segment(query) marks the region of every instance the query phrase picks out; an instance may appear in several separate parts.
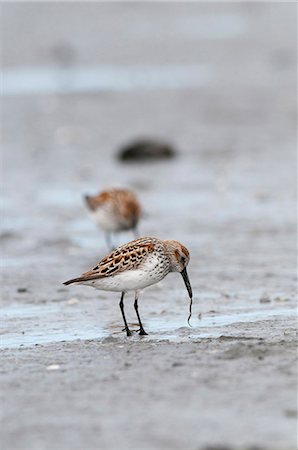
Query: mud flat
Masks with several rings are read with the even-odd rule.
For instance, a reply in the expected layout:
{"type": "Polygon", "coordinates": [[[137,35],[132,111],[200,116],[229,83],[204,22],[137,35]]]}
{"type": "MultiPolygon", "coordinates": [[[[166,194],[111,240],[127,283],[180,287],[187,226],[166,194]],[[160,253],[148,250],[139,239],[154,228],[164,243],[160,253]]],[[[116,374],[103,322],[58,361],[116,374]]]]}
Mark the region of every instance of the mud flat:
{"type": "Polygon", "coordinates": [[[219,329],[220,334],[218,338],[187,339],[183,342],[158,339],[154,336],[144,339],[137,337],[128,340],[124,337],[112,336],[106,338],[63,342],[24,348],[5,350],[2,356],[1,380],[3,399],[3,448],[18,449],[81,449],[154,448],[229,449],[294,449],[296,425],[295,323],[293,319],[286,318],[251,323],[237,324],[219,329]]]}

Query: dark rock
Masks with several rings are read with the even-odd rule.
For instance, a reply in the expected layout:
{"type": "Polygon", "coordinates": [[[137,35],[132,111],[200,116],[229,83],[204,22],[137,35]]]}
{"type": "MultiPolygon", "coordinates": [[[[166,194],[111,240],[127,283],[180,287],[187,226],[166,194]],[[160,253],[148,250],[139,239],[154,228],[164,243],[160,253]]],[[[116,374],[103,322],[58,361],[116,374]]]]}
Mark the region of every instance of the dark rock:
{"type": "Polygon", "coordinates": [[[27,292],[27,288],[21,288],[21,287],[17,289],[17,292],[20,293],[26,293],[27,292]]]}
{"type": "Polygon", "coordinates": [[[125,146],[119,151],[118,155],[118,159],[124,162],[159,160],[165,159],[169,159],[174,157],[176,153],[172,146],[164,142],[144,139],[142,140],[137,140],[125,146]]]}

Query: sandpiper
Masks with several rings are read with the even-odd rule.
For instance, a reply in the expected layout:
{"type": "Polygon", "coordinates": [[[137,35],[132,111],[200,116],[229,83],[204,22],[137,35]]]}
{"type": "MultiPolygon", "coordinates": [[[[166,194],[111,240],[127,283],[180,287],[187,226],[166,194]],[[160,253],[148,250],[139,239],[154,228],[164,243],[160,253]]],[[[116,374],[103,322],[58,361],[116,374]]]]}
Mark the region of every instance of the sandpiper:
{"type": "Polygon", "coordinates": [[[110,189],[99,193],[98,195],[92,196],[86,195],[85,198],[91,216],[95,223],[104,230],[109,251],[113,248],[112,241],[111,242],[113,232],[119,232],[127,230],[133,230],[136,238],[138,237],[137,226],[141,212],[141,208],[139,202],[134,193],[126,189],[110,189]]]}
{"type": "Polygon", "coordinates": [[[139,291],[162,280],[169,272],[179,272],[182,276],[190,298],[190,310],[188,323],[191,316],[192,298],[192,291],[186,268],[190,260],[189,252],[183,245],[174,240],[162,240],[152,237],[142,237],[117,248],[106,256],[95,267],[76,278],[67,281],[63,284],[68,285],[73,283],[78,284],[84,284],[95,288],[99,290],[121,292],[120,307],[124,323],[127,336],[131,336],[131,332],[127,323],[124,311],[124,296],[129,291],[135,291],[135,299],[134,306],[140,327],[139,334],[146,335],[138,310],[138,305],[139,291]]]}

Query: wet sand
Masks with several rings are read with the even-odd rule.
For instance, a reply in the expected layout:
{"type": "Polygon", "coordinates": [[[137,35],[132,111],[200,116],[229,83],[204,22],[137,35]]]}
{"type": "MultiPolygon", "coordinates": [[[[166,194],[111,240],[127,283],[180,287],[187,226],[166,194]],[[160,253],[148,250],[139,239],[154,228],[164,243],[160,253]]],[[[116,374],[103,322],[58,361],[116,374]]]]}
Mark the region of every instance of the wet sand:
{"type": "MultiPolygon", "coordinates": [[[[4,450],[187,449],[195,450],[228,449],[293,450],[296,446],[297,397],[296,392],[296,100],[295,4],[233,4],[218,5],[196,4],[180,5],[124,4],[54,5],[3,5],[4,68],[10,89],[3,98],[4,171],[5,189],[0,198],[6,214],[2,229],[3,269],[1,344],[2,443],[4,450]],[[89,220],[81,196],[115,184],[128,186],[137,191],[145,211],[140,227],[141,234],[178,239],[191,250],[189,273],[194,293],[192,327],[187,327],[188,299],[181,276],[171,273],[163,282],[144,291],[140,299],[140,311],[148,337],[124,337],[117,294],[95,291],[86,287],[63,287],[62,282],[89,268],[106,253],[104,237],[89,220]],[[118,148],[138,137],[157,137],[173,144],[179,155],[171,161],[142,164],[121,164],[116,157],[118,148]],[[27,93],[13,85],[12,70],[26,67],[38,84],[27,93]],[[99,79],[88,92],[85,76],[92,64],[99,79]],[[44,67],[52,67],[54,80],[51,90],[42,75],[44,67]],[[154,76],[148,89],[146,74],[146,66],[154,67],[154,76]],[[116,70],[120,65],[127,77],[119,87],[116,70]],[[108,65],[111,80],[103,82],[108,65]],[[81,20],[89,26],[83,30],[79,27],[81,20]],[[30,24],[30,34],[23,24],[30,24]],[[79,78],[73,79],[74,68],[79,78]]],[[[127,317],[133,329],[137,329],[131,295],[126,302],[127,317]]],[[[129,233],[119,237],[119,243],[132,239],[129,233]]]]}

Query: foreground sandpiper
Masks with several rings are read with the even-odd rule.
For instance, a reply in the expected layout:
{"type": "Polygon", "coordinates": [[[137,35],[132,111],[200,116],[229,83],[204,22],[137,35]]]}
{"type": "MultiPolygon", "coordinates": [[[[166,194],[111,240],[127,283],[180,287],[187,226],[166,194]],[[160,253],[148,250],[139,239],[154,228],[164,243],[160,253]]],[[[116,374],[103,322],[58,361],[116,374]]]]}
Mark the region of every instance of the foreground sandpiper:
{"type": "Polygon", "coordinates": [[[120,307],[125,326],[125,330],[128,337],[132,334],[127,323],[124,311],[124,295],[129,291],[135,291],[135,300],[134,305],[140,328],[139,335],[147,335],[143,327],[138,310],[138,303],[139,291],[162,280],[169,272],[179,272],[182,276],[186,286],[190,299],[190,313],[188,318],[188,322],[191,316],[192,298],[192,291],[186,268],[190,260],[189,252],[183,245],[176,241],[172,240],[162,240],[151,237],[144,237],[133,241],[119,247],[110,253],[104,258],[92,269],[84,273],[79,277],[66,281],[64,285],[75,284],[83,284],[94,287],[99,290],[121,292],[120,307]]]}
{"type": "Polygon", "coordinates": [[[125,189],[110,189],[102,192],[97,195],[93,196],[86,195],[85,198],[91,217],[99,227],[103,229],[105,233],[107,244],[110,251],[113,246],[111,240],[112,233],[116,233],[128,230],[133,230],[136,238],[137,236],[137,227],[141,213],[141,206],[135,194],[129,190],[125,189]]]}

